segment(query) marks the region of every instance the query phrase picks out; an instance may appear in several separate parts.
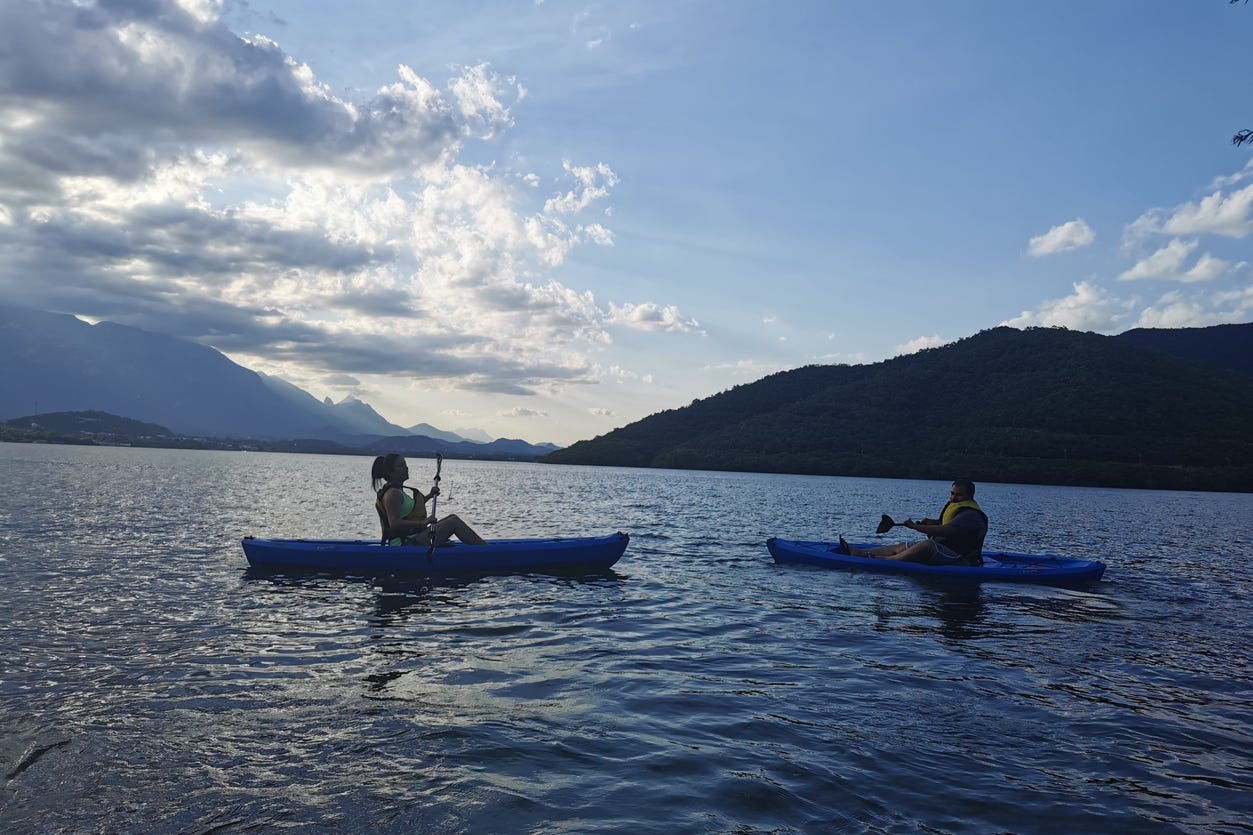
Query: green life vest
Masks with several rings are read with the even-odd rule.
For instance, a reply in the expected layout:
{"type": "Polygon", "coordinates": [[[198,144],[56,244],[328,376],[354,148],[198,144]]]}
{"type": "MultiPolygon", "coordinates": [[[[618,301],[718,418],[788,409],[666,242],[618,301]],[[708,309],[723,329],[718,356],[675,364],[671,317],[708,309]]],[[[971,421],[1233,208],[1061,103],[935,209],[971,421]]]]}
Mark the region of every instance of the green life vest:
{"type": "Polygon", "coordinates": [[[394,483],[389,483],[379,490],[376,496],[376,510],[379,516],[382,531],[381,544],[401,545],[405,544],[407,539],[417,534],[400,534],[392,531],[383,503],[383,497],[387,490],[394,488],[402,490],[401,519],[425,519],[427,515],[425,509],[425,500],[418,500],[419,492],[417,488],[394,483]],[[412,495],[406,491],[412,491],[412,495]]]}

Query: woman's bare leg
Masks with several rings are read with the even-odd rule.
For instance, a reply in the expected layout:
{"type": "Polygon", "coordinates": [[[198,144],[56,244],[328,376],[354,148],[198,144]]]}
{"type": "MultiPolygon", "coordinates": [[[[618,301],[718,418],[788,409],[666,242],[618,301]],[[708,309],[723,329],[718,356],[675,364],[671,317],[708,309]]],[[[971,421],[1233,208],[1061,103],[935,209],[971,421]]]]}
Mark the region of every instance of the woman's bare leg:
{"type": "Polygon", "coordinates": [[[448,515],[439,520],[435,526],[436,542],[444,542],[454,535],[464,543],[472,545],[483,545],[487,542],[456,515],[448,515]]]}

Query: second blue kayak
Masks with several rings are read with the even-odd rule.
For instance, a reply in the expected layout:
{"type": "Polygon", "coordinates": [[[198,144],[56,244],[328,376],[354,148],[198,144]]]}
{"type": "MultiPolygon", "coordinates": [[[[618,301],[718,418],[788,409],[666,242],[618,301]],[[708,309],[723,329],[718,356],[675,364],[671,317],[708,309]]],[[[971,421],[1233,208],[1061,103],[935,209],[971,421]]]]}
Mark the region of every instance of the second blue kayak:
{"type": "MultiPolygon", "coordinates": [[[[983,551],[984,566],[943,566],[842,554],[837,552],[837,542],[799,541],[771,538],[767,542],[768,549],[776,563],[799,563],[839,569],[902,574],[969,581],[993,581],[1027,583],[1074,587],[1094,583],[1100,579],[1106,568],[1105,563],[1054,556],[990,551],[983,551]]],[[[873,548],[875,544],[855,543],[856,548],[873,548]]]]}

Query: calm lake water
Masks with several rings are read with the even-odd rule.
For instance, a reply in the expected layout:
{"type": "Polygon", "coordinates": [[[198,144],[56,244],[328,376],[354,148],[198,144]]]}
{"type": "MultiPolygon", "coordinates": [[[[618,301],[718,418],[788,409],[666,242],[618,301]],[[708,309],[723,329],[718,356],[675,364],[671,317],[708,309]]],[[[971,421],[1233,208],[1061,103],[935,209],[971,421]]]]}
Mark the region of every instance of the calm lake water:
{"type": "MultiPolygon", "coordinates": [[[[906,578],[773,565],[763,543],[771,534],[800,539],[869,538],[880,516],[936,515],[948,483],[445,461],[439,512],[456,512],[489,537],[631,533],[631,546],[612,572],[581,578],[523,575],[458,580],[251,572],[238,543],[243,536],[374,538],[369,458],[0,444],[0,832],[453,832],[494,833],[790,832],[1253,833],[1253,677],[1250,666],[1250,574],[1253,564],[1253,496],[979,484],[978,498],[993,519],[988,547],[1100,558],[1110,566],[1100,585],[1081,591],[994,584],[953,591],[906,578]]],[[[410,459],[414,483],[429,487],[433,461],[410,459]]]]}

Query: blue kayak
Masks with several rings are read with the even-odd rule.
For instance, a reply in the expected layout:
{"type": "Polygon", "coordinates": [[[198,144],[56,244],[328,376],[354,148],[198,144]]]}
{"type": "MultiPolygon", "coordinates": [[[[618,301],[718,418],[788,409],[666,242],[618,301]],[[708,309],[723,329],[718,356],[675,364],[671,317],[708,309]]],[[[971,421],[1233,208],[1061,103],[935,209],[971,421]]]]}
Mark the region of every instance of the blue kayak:
{"type": "MultiPolygon", "coordinates": [[[[984,566],[942,566],[842,554],[837,551],[838,542],[797,541],[769,538],[766,544],[776,563],[799,563],[839,569],[901,574],[967,581],[993,581],[1042,584],[1060,586],[1080,586],[1099,581],[1106,568],[1105,563],[1056,556],[990,551],[983,551],[984,566]]],[[[856,548],[873,548],[876,544],[854,543],[856,548]]]]}
{"type": "Polygon", "coordinates": [[[422,572],[432,574],[480,574],[543,571],[605,570],[615,564],[623,554],[629,541],[628,534],[620,532],[606,536],[594,537],[492,540],[485,545],[472,545],[456,542],[430,549],[425,546],[394,546],[381,544],[377,541],[347,540],[267,539],[245,537],[241,545],[250,565],[256,567],[284,567],[333,570],[393,572],[422,572]]]}

